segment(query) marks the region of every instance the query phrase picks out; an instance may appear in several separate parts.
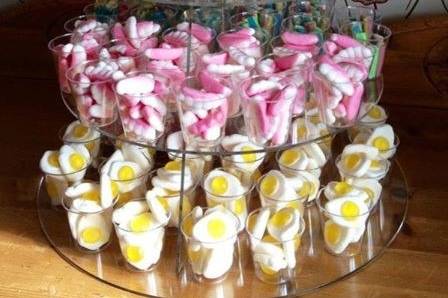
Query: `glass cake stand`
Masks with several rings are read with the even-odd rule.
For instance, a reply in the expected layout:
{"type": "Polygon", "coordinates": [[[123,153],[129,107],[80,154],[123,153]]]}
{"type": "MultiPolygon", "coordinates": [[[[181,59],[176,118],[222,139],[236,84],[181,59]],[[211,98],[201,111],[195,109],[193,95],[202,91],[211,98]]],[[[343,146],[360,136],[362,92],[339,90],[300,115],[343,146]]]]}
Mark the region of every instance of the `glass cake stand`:
{"type": "MultiPolygon", "coordinates": [[[[118,242],[114,234],[110,245],[103,251],[96,254],[90,254],[79,250],[71,238],[66,212],[62,209],[51,207],[50,200],[44,186],[44,177],[40,182],[36,196],[36,201],[41,228],[52,247],[68,263],[82,272],[102,282],[132,293],[152,297],[165,297],[169,296],[188,297],[247,297],[302,295],[339,281],[357,272],[378,258],[394,240],[402,228],[408,210],[408,187],[403,171],[399,163],[394,160],[388,175],[384,178],[382,197],[372,212],[367,223],[361,253],[352,257],[333,256],[325,250],[319,221],[318,207],[314,204],[305,209],[306,230],[302,238],[295,280],[284,284],[274,285],[263,283],[255,277],[247,235],[243,232],[239,235],[238,248],[234,256],[234,264],[226,279],[218,283],[199,283],[194,280],[192,274],[184,265],[186,264],[184,247],[178,240],[177,229],[168,229],[162,256],[156,268],[150,272],[136,272],[128,267],[120,252],[118,242]]],[[[330,159],[323,175],[328,181],[339,178],[332,159],[330,159]]],[[[252,200],[251,209],[257,208],[258,197],[252,200]]]]}

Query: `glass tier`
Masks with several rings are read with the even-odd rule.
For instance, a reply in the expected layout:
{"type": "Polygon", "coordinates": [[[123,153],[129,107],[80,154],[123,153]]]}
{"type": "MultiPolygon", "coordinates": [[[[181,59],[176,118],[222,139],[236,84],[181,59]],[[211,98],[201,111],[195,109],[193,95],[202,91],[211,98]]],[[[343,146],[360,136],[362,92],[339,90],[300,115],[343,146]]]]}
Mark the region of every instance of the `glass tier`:
{"type": "MultiPolygon", "coordinates": [[[[363,241],[361,253],[353,257],[344,257],[331,255],[325,250],[320,227],[318,210],[315,204],[305,210],[306,229],[302,239],[299,256],[296,277],[293,282],[277,285],[263,283],[255,277],[247,236],[243,231],[239,237],[239,247],[234,256],[234,264],[231,271],[221,283],[199,283],[194,281],[190,271],[182,269],[180,275],[176,271],[176,260],[178,252],[184,256],[184,251],[177,246],[177,230],[168,230],[161,259],[152,272],[136,272],[129,269],[120,252],[115,234],[111,243],[103,252],[96,254],[87,254],[78,250],[71,238],[65,211],[52,208],[42,180],[38,190],[36,199],[41,227],[51,245],[61,257],[71,265],[86,274],[108,284],[127,291],[143,295],[163,297],[167,296],[190,297],[254,297],[298,295],[311,292],[340,280],[358,271],[381,255],[393,241],[401,229],[407,212],[408,204],[408,190],[404,174],[398,162],[394,161],[389,173],[383,181],[383,190],[381,199],[370,215],[363,241]]],[[[335,160],[330,160],[324,174],[324,183],[337,178],[337,171],[333,165],[335,160]]],[[[252,200],[251,209],[257,208],[259,200],[257,196],[252,200]]]]}

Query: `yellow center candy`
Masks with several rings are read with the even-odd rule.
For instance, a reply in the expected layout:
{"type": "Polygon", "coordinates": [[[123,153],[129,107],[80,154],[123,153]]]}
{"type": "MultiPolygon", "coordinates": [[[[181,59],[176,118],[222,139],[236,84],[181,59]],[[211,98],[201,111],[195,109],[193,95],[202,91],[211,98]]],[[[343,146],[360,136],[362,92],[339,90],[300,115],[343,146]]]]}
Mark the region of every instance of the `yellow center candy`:
{"type": "Polygon", "coordinates": [[[236,200],[235,199],[234,206],[234,213],[238,215],[240,215],[244,213],[246,209],[246,206],[245,199],[246,198],[242,197],[236,200]]]}
{"type": "Polygon", "coordinates": [[[187,252],[189,258],[192,263],[199,261],[201,256],[201,250],[199,249],[196,251],[195,251],[190,247],[188,247],[187,252]]]}
{"type": "Polygon", "coordinates": [[[118,195],[118,201],[119,205],[121,205],[130,201],[133,197],[133,196],[132,192],[125,192],[127,193],[122,193],[118,195]]]}
{"type": "Polygon", "coordinates": [[[283,164],[287,166],[289,166],[293,164],[299,159],[301,155],[300,152],[295,150],[290,149],[285,151],[284,151],[281,156],[280,159],[281,164],[283,164]]]}
{"type": "Polygon", "coordinates": [[[135,178],[135,173],[133,168],[129,166],[124,166],[120,168],[118,172],[118,179],[121,180],[131,180],[135,178]]]}
{"type": "Polygon", "coordinates": [[[352,220],[356,219],[357,216],[359,216],[359,208],[356,203],[355,203],[351,201],[345,201],[341,206],[340,211],[342,216],[347,220],[352,220]]]}
{"type": "Polygon", "coordinates": [[[85,164],[85,160],[83,156],[81,154],[77,153],[72,153],[69,157],[69,162],[72,168],[76,171],[78,171],[84,168],[85,164]]]}
{"type": "Polygon", "coordinates": [[[94,190],[89,191],[82,194],[82,198],[86,200],[94,201],[96,202],[100,202],[100,192],[98,190],[94,189],[94,190]]]}
{"type": "Polygon", "coordinates": [[[378,137],[377,137],[372,141],[372,145],[378,149],[378,150],[382,151],[386,151],[386,150],[390,149],[390,145],[388,140],[384,137],[380,136],[378,137]]]}
{"type": "Polygon", "coordinates": [[[336,245],[340,241],[342,234],[342,232],[340,228],[337,224],[333,223],[330,223],[325,226],[324,236],[326,241],[326,242],[331,243],[329,244],[336,245]]]}
{"type": "Polygon", "coordinates": [[[247,227],[249,231],[253,232],[253,230],[257,221],[257,217],[255,216],[250,216],[247,222],[247,227]]]}
{"type": "MultiPolygon", "coordinates": [[[[242,154],[242,159],[247,163],[252,163],[256,161],[256,154],[254,153],[244,153],[246,154],[242,154]]],[[[252,151],[255,149],[250,146],[244,146],[240,149],[244,152],[247,152],[252,151]]]]}
{"type": "Polygon", "coordinates": [[[111,188],[112,196],[115,197],[119,194],[119,188],[117,183],[113,181],[111,183],[111,188]]]}
{"type": "Polygon", "coordinates": [[[163,197],[157,197],[157,199],[159,202],[163,207],[166,213],[169,209],[169,205],[167,201],[167,198],[163,197]]]}
{"type": "Polygon", "coordinates": [[[297,192],[300,197],[310,196],[314,191],[314,184],[308,181],[304,181],[302,186],[297,192]]]}
{"type": "Polygon", "coordinates": [[[275,275],[279,272],[274,270],[273,271],[272,267],[270,267],[264,264],[260,263],[260,268],[264,274],[265,273],[267,275],[275,275]]]}
{"type": "Polygon", "coordinates": [[[95,141],[93,141],[85,143],[85,147],[87,148],[90,153],[92,153],[95,147],[95,141]]]}
{"type": "Polygon", "coordinates": [[[181,171],[182,165],[180,161],[174,160],[176,161],[171,161],[166,164],[164,168],[168,171],[181,171]]]}
{"type": "Polygon", "coordinates": [[[292,219],[291,209],[284,208],[274,213],[272,217],[269,220],[269,224],[270,224],[277,228],[282,228],[286,226],[292,219]]]}
{"type": "Polygon", "coordinates": [[[211,219],[208,223],[207,228],[208,234],[215,240],[222,238],[225,235],[226,229],[225,223],[222,220],[218,219],[211,219]]]}
{"type": "Polygon", "coordinates": [[[352,191],[352,186],[347,183],[348,182],[343,181],[341,182],[339,182],[335,185],[334,190],[337,196],[342,196],[352,191]]]}
{"type": "Polygon", "coordinates": [[[222,176],[215,176],[211,181],[210,186],[213,194],[218,195],[223,195],[227,192],[228,188],[228,183],[226,178],[222,176]]]}
{"type": "Polygon", "coordinates": [[[57,200],[59,196],[58,189],[56,185],[56,182],[49,181],[47,180],[46,184],[47,192],[50,198],[54,200],[57,200]]]}
{"type": "Polygon", "coordinates": [[[371,160],[370,168],[378,168],[382,165],[381,164],[380,160],[371,160]]]}
{"type": "Polygon", "coordinates": [[[191,236],[192,234],[193,224],[193,220],[192,216],[190,216],[186,218],[185,219],[182,223],[182,227],[183,231],[187,236],[191,236]]]}
{"type": "Polygon", "coordinates": [[[278,181],[276,177],[272,175],[267,175],[262,181],[260,187],[262,193],[266,196],[272,196],[277,190],[279,182],[278,181]]]}
{"type": "Polygon", "coordinates": [[[346,168],[349,169],[353,169],[357,167],[361,160],[361,155],[357,153],[352,153],[354,154],[350,154],[344,157],[344,163],[346,168]]]}
{"type": "Polygon", "coordinates": [[[369,110],[368,114],[371,118],[376,119],[380,119],[382,115],[380,108],[376,106],[374,106],[369,110]]]}
{"type": "Polygon", "coordinates": [[[142,260],[144,256],[142,249],[140,247],[132,245],[127,245],[126,248],[125,252],[127,260],[131,262],[138,262],[142,260]]]}
{"type": "Polygon", "coordinates": [[[82,125],[76,125],[74,129],[73,128],[73,133],[74,137],[79,138],[81,138],[85,136],[88,132],[88,128],[82,125]]]}
{"type": "Polygon", "coordinates": [[[81,231],[81,238],[84,242],[89,244],[93,244],[101,240],[102,238],[102,230],[97,227],[89,227],[81,231]]]}
{"type": "Polygon", "coordinates": [[[48,157],[48,162],[51,166],[56,167],[60,167],[59,160],[58,161],[59,157],[59,153],[57,152],[52,152],[48,157]]]}
{"type": "Polygon", "coordinates": [[[152,219],[150,214],[146,212],[138,215],[133,218],[130,223],[130,230],[134,232],[143,232],[148,230],[152,224],[152,219]]]}
{"type": "Polygon", "coordinates": [[[302,125],[303,126],[298,126],[297,130],[297,134],[300,139],[306,139],[308,132],[308,130],[306,126],[302,125]]]}

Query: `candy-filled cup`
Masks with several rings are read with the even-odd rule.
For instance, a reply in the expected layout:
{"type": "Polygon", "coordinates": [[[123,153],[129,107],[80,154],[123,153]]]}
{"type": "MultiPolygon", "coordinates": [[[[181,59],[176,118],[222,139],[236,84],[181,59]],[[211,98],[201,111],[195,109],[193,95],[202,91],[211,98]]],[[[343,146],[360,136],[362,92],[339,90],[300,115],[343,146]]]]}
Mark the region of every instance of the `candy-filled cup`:
{"type": "Polygon", "coordinates": [[[163,30],[176,25],[177,20],[177,16],[180,10],[175,7],[170,5],[158,4],[151,3],[148,5],[141,3],[138,6],[131,10],[131,15],[135,15],[138,20],[152,21],[157,23],[161,25],[162,29],[163,30]]]}
{"type": "Polygon", "coordinates": [[[319,210],[322,234],[326,249],[330,254],[338,256],[352,256],[360,253],[362,247],[363,237],[371,209],[375,206],[370,206],[365,202],[363,198],[359,198],[355,196],[346,196],[330,200],[325,195],[323,189],[321,189],[316,200],[317,205],[319,210]]]}
{"type": "Polygon", "coordinates": [[[288,140],[289,130],[292,116],[293,104],[299,90],[290,78],[283,78],[280,80],[269,80],[261,76],[253,76],[242,81],[240,87],[240,94],[244,111],[244,120],[247,134],[251,142],[257,145],[268,147],[282,145],[288,140]]]}
{"type": "Polygon", "coordinates": [[[224,207],[238,217],[239,222],[241,223],[239,229],[240,231],[244,229],[244,225],[249,211],[250,200],[252,191],[255,186],[252,179],[243,172],[235,169],[231,169],[217,168],[208,174],[210,175],[205,176],[202,182],[202,187],[205,193],[207,205],[210,208],[220,205],[224,207]],[[235,187],[235,185],[228,185],[227,180],[222,180],[225,178],[221,176],[215,176],[209,179],[209,176],[216,171],[221,171],[232,175],[238,179],[243,187],[239,191],[231,195],[220,195],[219,193],[223,188],[228,188],[235,187]],[[208,180],[211,185],[204,185],[208,180]]]}
{"type": "Polygon", "coordinates": [[[63,143],[68,145],[79,144],[84,146],[88,149],[90,154],[90,158],[92,166],[97,167],[99,164],[99,160],[101,145],[101,134],[97,131],[90,127],[86,127],[79,122],[75,121],[67,125],[64,125],[59,131],[58,135],[63,143]]]}
{"type": "Polygon", "coordinates": [[[235,247],[238,237],[238,232],[240,224],[238,218],[232,213],[225,209],[222,211],[215,209],[197,207],[189,214],[184,218],[181,224],[181,230],[184,240],[188,263],[196,281],[201,282],[215,282],[222,281],[227,275],[232,268],[234,257],[235,247]]]}
{"type": "MultiPolygon", "coordinates": [[[[171,181],[162,175],[159,175],[159,172],[164,169],[173,165],[180,165],[180,161],[176,161],[161,169],[152,171],[149,175],[150,179],[148,180],[147,187],[148,191],[146,195],[147,202],[155,197],[165,209],[165,210],[171,214],[168,224],[168,227],[173,227],[177,228],[179,225],[180,193],[180,189],[181,183],[180,184],[181,175],[179,174],[175,179],[173,176],[171,181]],[[174,190],[162,187],[165,183],[169,188],[168,184],[172,184],[175,183],[178,190],[174,190]]],[[[190,212],[196,203],[198,181],[192,181],[190,185],[187,185],[187,178],[184,182],[184,186],[182,204],[182,219],[190,212]]]]}
{"type": "Polygon", "coordinates": [[[236,28],[220,33],[216,38],[219,46],[222,51],[229,52],[233,49],[236,49],[246,55],[254,58],[258,58],[262,57],[265,53],[270,39],[269,33],[265,30],[261,28],[259,30],[255,30],[250,28],[236,28]],[[245,33],[240,33],[243,31],[245,33]]]}
{"type": "Polygon", "coordinates": [[[109,39],[109,31],[110,27],[114,22],[114,20],[107,16],[103,16],[90,14],[84,14],[67,20],[64,24],[64,28],[66,32],[72,33],[74,32],[81,35],[88,33],[90,38],[91,36],[98,41],[105,42],[109,39]],[[95,25],[96,22],[96,27],[94,27],[95,25]]]}
{"type": "Polygon", "coordinates": [[[383,159],[378,156],[378,159],[368,161],[370,165],[367,171],[360,173],[358,169],[356,172],[349,173],[347,169],[351,169],[355,170],[360,167],[360,164],[364,162],[364,156],[359,155],[355,153],[344,157],[342,154],[336,157],[335,162],[337,168],[340,176],[341,180],[346,180],[363,178],[368,179],[374,179],[379,181],[386,177],[391,165],[390,161],[386,159],[383,159]]]}
{"type": "Polygon", "coordinates": [[[246,231],[249,235],[252,257],[254,264],[255,274],[261,281],[272,284],[280,284],[290,281],[295,278],[299,250],[301,243],[301,237],[305,229],[305,223],[302,217],[293,212],[294,208],[271,206],[257,209],[250,213],[246,222],[246,231]],[[293,233],[285,233],[282,228],[284,224],[289,224],[293,233]]]}
{"type": "Polygon", "coordinates": [[[374,79],[380,77],[382,74],[382,69],[386,53],[387,46],[390,38],[393,32],[387,27],[383,25],[376,23],[372,24],[367,28],[358,22],[349,22],[343,24],[340,29],[340,31],[342,34],[350,36],[355,39],[364,44],[368,45],[372,52],[372,60],[369,68],[368,79],[374,79]]]}
{"type": "MultiPolygon", "coordinates": [[[[376,147],[379,151],[379,154],[382,159],[392,159],[394,156],[400,144],[400,139],[395,133],[393,137],[393,143],[388,141],[382,137],[375,142],[375,140],[372,140],[372,145],[376,147]]],[[[354,144],[366,144],[369,138],[377,127],[384,127],[384,123],[375,127],[363,126],[356,125],[356,130],[348,133],[349,140],[354,144]]]]}
{"type": "Polygon", "coordinates": [[[151,174],[151,170],[153,165],[153,160],[149,156],[145,156],[145,157],[150,165],[149,169],[144,169],[139,173],[130,165],[125,164],[116,169],[112,169],[112,167],[110,167],[109,171],[116,171],[116,179],[110,177],[110,173],[105,173],[103,168],[107,161],[106,159],[99,167],[99,176],[107,175],[111,183],[112,190],[113,194],[117,197],[117,208],[128,202],[139,198],[143,198],[147,190],[147,182],[151,174]]]}
{"type": "Polygon", "coordinates": [[[115,202],[115,199],[109,207],[101,207],[98,205],[97,209],[92,209],[88,211],[81,211],[77,208],[77,204],[73,202],[79,199],[74,199],[64,196],[62,204],[67,213],[67,214],[71,235],[76,244],[77,247],[86,252],[92,252],[94,253],[99,252],[106,248],[110,242],[110,240],[112,229],[112,213],[115,202]]]}
{"type": "MultiPolygon", "coordinates": [[[[124,258],[131,269],[139,271],[150,271],[155,268],[159,261],[163,250],[165,234],[165,229],[168,222],[159,222],[149,208],[145,200],[137,200],[128,203],[121,207],[113,211],[113,221],[121,252],[124,258]]],[[[166,216],[169,218],[170,214],[166,216]]]]}
{"type": "Polygon", "coordinates": [[[118,104],[118,108],[125,136],[130,139],[152,144],[156,142],[164,132],[167,113],[167,106],[163,99],[155,92],[155,88],[156,82],[153,75],[148,72],[134,72],[126,75],[126,77],[118,81],[114,87],[118,104]]]}
{"type": "Polygon", "coordinates": [[[229,94],[224,91],[221,93],[209,92],[205,91],[212,85],[207,85],[205,81],[202,82],[194,77],[187,77],[182,84],[177,98],[178,112],[185,143],[194,147],[211,147],[218,144],[223,136],[228,113],[228,100],[227,98],[229,94]]]}
{"type": "Polygon", "coordinates": [[[254,11],[248,11],[239,13],[234,15],[230,17],[230,23],[232,28],[236,28],[240,27],[245,28],[251,28],[257,31],[265,31],[269,34],[269,38],[272,38],[276,36],[280,33],[281,23],[283,19],[283,13],[273,9],[267,8],[261,8],[254,11]]]}
{"type": "Polygon", "coordinates": [[[103,77],[99,76],[96,80],[92,81],[85,73],[85,72],[97,67],[103,61],[95,60],[87,61],[69,68],[65,74],[71,89],[71,95],[76,103],[78,117],[83,124],[87,126],[94,125],[99,127],[108,125],[114,122],[117,118],[116,103],[116,98],[113,89],[114,80],[110,77],[103,77]]]}
{"type": "MultiPolygon", "coordinates": [[[[117,39],[113,39],[105,43],[104,43],[102,47],[98,49],[98,58],[105,60],[116,60],[120,68],[125,74],[130,72],[141,71],[145,70],[146,64],[146,60],[143,52],[135,49],[133,50],[123,51],[124,44],[122,40],[117,39]]],[[[143,39],[134,39],[137,40],[143,41],[143,39]]]]}
{"type": "Polygon", "coordinates": [[[226,152],[220,155],[222,167],[227,171],[237,171],[239,176],[242,181],[257,181],[261,174],[259,168],[264,161],[266,156],[265,153],[251,153],[250,151],[246,153],[239,153],[235,152],[230,154],[226,152]]]}
{"type": "MultiPolygon", "coordinates": [[[[349,82],[345,85],[347,88],[346,92],[352,95],[345,95],[330,82],[326,76],[319,71],[315,71],[312,75],[312,83],[315,97],[317,101],[320,117],[323,123],[329,127],[334,129],[345,128],[353,126],[357,121],[360,108],[364,92],[364,86],[362,82],[353,83],[349,82]]],[[[324,68],[326,72],[328,65],[326,64],[322,65],[318,68],[324,68]]]]}
{"type": "Polygon", "coordinates": [[[85,51],[79,55],[73,50],[72,41],[73,33],[67,33],[53,38],[48,44],[48,48],[52,54],[54,64],[59,83],[59,87],[64,104],[71,113],[77,118],[76,103],[71,95],[71,91],[69,83],[66,77],[67,70],[72,66],[82,62],[86,59],[97,59],[99,50],[101,46],[99,45],[94,46],[87,49],[83,48],[85,51]]]}
{"type": "Polygon", "coordinates": [[[295,32],[305,34],[312,34],[318,37],[319,41],[318,44],[322,44],[325,40],[329,32],[330,26],[330,18],[327,16],[316,16],[306,13],[300,13],[290,16],[282,21],[282,32],[295,32]]]}

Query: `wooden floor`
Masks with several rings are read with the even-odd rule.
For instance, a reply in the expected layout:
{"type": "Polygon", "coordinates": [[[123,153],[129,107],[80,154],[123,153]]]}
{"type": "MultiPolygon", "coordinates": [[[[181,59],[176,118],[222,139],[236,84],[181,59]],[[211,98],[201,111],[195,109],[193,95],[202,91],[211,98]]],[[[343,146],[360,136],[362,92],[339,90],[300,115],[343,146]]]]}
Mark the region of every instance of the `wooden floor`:
{"type": "MultiPolygon", "coordinates": [[[[58,128],[72,119],[64,107],[59,97],[52,61],[46,47],[49,37],[59,32],[55,29],[70,15],[76,15],[83,5],[79,0],[29,0],[18,8],[0,13],[0,88],[1,92],[0,107],[1,146],[0,152],[0,297],[132,297],[132,295],[101,283],[79,272],[63,261],[49,246],[39,228],[34,199],[34,194],[39,173],[38,160],[45,149],[59,147],[57,135],[58,128]]],[[[404,231],[381,258],[362,272],[351,278],[308,296],[318,297],[448,297],[448,291],[448,108],[448,17],[418,19],[392,24],[394,34],[389,46],[385,70],[385,93],[381,103],[388,109],[391,123],[397,128],[401,141],[398,157],[407,174],[412,193],[409,215],[404,231]]]]}

